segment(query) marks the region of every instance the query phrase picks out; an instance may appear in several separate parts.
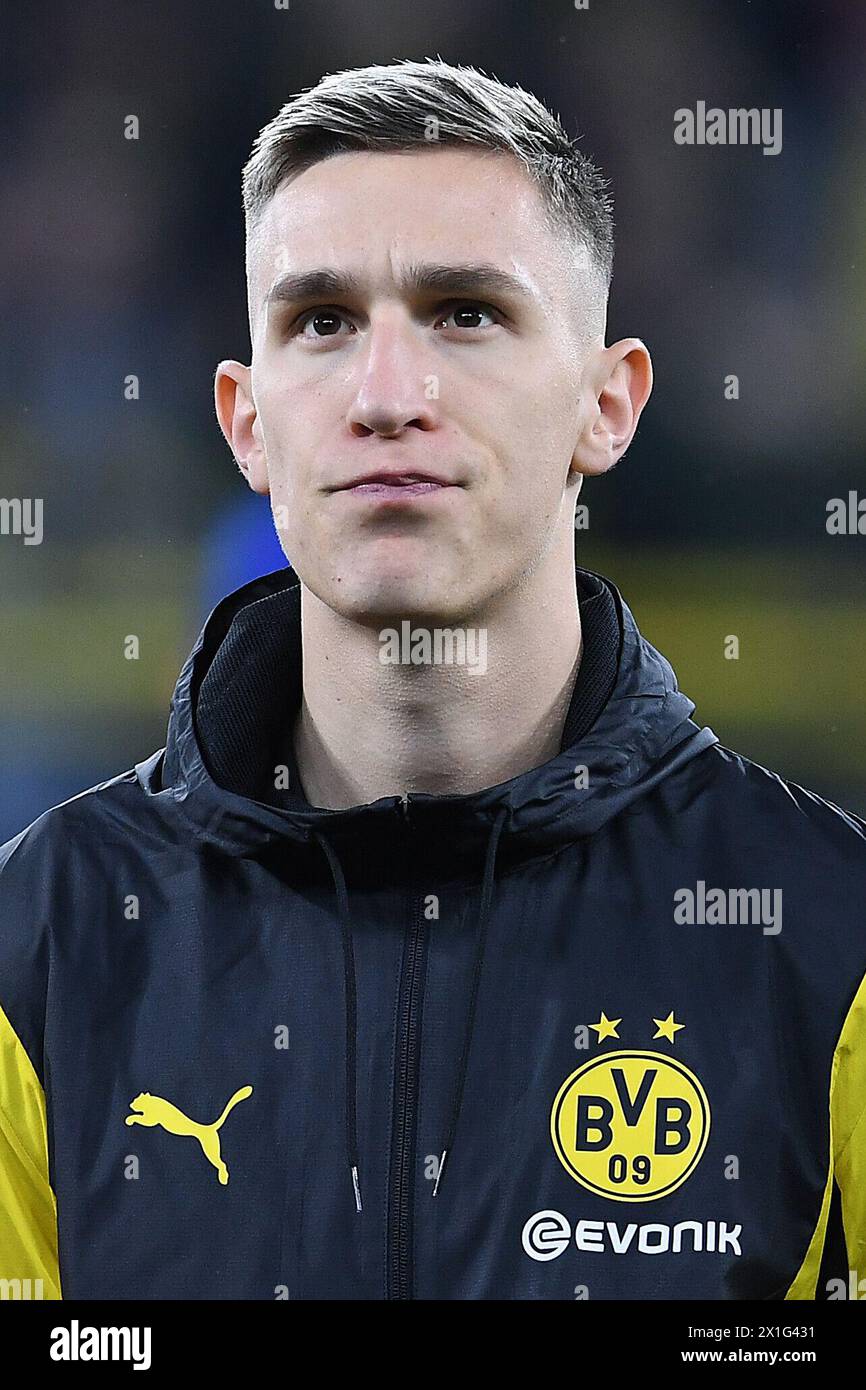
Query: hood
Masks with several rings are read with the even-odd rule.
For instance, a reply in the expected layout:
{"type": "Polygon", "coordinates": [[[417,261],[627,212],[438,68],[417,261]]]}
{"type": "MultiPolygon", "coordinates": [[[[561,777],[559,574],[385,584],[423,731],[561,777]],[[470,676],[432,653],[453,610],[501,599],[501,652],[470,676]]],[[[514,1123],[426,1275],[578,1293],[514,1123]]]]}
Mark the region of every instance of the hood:
{"type": "MultiPolygon", "coordinates": [[[[717,740],[715,733],[692,722],[694,703],[679,690],[671,665],[641,634],[631,612],[610,580],[575,565],[586,639],[586,600],[602,589],[614,600],[620,645],[612,663],[613,684],[590,728],[580,729],[576,684],[560,752],[546,763],[474,794],[389,796],[341,811],[312,807],[300,793],[271,791],[281,741],[301,700],[300,579],[289,566],[248,583],[222,600],[211,612],[179,676],[173,695],[165,748],[135,767],[139,782],[146,794],[192,823],[197,839],[229,855],[253,857],[281,842],[312,843],[322,833],[335,845],[375,841],[399,812],[445,850],[452,868],[477,861],[500,814],[503,822],[502,853],[509,859],[546,853],[597,830],[638,797],[717,740]],[[587,777],[576,779],[575,768],[586,767],[587,777]]],[[[582,667],[596,655],[586,640],[582,667]]]]}
{"type": "Polygon", "coordinates": [[[236,590],[213,609],[180,675],[173,697],[166,748],[135,768],[142,789],[163,814],[184,817],[198,843],[229,856],[253,858],[280,847],[313,854],[331,877],[342,943],[345,1017],[345,1153],[357,1213],[362,1211],[357,1115],[357,992],[352,917],[346,871],[353,886],[370,874],[380,882],[425,870],[427,884],[439,873],[480,884],[468,1011],[432,1196],[439,1195],[446,1159],[454,1147],[466,1079],[496,873],[521,858],[547,853],[590,834],[718,739],[690,719],[695,705],[679,691],[669,663],[642,637],[632,615],[609,580],[575,565],[585,649],[566,718],[561,751],[547,762],[505,782],[473,794],[391,796],[340,811],[312,807],[300,793],[273,791],[273,769],[279,765],[302,694],[300,579],[290,567],[276,571],[236,590]],[[414,828],[412,865],[395,847],[395,816],[414,828]]]}

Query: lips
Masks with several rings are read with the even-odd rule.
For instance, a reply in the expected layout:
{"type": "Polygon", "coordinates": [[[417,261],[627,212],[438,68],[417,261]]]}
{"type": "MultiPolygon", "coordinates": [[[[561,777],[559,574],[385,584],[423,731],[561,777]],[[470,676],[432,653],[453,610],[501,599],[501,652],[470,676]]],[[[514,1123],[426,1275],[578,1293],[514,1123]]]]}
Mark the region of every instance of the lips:
{"type": "Polygon", "coordinates": [[[380,470],[360,476],[337,489],[338,491],[362,489],[389,488],[428,489],[432,488],[454,486],[446,479],[423,471],[409,470],[402,472],[380,470]]]}
{"type": "Polygon", "coordinates": [[[452,482],[445,478],[423,471],[405,469],[403,470],[376,470],[360,476],[346,484],[332,490],[338,494],[370,503],[399,507],[436,498],[453,496],[462,489],[462,484],[452,482]]]}

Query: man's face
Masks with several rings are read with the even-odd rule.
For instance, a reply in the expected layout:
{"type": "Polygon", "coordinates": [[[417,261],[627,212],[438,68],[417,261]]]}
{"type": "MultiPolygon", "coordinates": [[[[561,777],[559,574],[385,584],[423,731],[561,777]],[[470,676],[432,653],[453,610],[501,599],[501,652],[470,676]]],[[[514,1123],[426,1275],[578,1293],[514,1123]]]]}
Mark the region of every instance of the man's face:
{"type": "Polygon", "coordinates": [[[326,605],[355,621],[372,624],[412,617],[455,621],[482,612],[529,574],[571,522],[578,475],[570,470],[582,420],[581,374],[588,352],[602,342],[603,316],[586,257],[547,227],[539,193],[520,165],[505,154],[446,148],[431,151],[340,154],[318,163],[278,191],[262,213],[249,253],[254,446],[244,468],[254,489],[269,493],[283,549],[303,582],[326,605]],[[353,281],[351,289],[293,284],[297,277],[324,270],[353,281]],[[488,267],[488,277],[464,268],[488,267]]]}

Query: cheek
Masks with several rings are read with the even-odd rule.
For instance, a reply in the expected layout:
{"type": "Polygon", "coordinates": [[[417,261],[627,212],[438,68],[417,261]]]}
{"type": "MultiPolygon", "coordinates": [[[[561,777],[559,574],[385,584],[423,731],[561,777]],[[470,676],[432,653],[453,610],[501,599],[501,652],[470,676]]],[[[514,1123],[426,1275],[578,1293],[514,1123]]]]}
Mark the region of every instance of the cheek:
{"type": "Polygon", "coordinates": [[[564,449],[571,453],[578,409],[574,379],[554,363],[550,371],[516,369],[507,381],[497,384],[497,388],[483,407],[490,431],[510,454],[534,455],[552,459],[561,455],[564,449]]]}
{"type": "Polygon", "coordinates": [[[307,415],[296,407],[284,392],[274,393],[263,391],[257,397],[258,418],[267,467],[269,486],[272,498],[286,505],[293,501],[299,491],[300,480],[306,467],[307,452],[312,444],[312,433],[307,415]]]}
{"type": "Polygon", "coordinates": [[[553,505],[558,505],[567,476],[574,444],[570,433],[562,421],[534,409],[521,416],[512,417],[510,430],[503,429],[498,457],[498,478],[496,488],[511,513],[525,508],[527,517],[547,515],[553,505]]]}
{"type": "Polygon", "coordinates": [[[338,404],[328,399],[327,393],[310,385],[288,385],[274,370],[257,386],[255,398],[263,443],[269,463],[294,486],[294,480],[313,480],[327,472],[327,459],[322,457],[323,450],[333,446],[335,423],[339,425],[341,419],[338,404]]]}

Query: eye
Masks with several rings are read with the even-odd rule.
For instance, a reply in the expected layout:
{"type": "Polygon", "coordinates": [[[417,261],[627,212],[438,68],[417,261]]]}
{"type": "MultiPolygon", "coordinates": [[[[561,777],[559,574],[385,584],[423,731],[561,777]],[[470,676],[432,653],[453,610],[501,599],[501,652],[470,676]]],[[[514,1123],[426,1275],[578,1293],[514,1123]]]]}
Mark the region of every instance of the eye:
{"type": "Polygon", "coordinates": [[[465,301],[454,304],[446,313],[442,314],[437,318],[435,326],[445,323],[450,319],[454,319],[456,328],[475,330],[491,326],[499,321],[496,311],[490,306],[483,303],[472,301],[465,301]],[[490,322],[486,323],[476,321],[486,316],[490,322]]]}
{"type": "Polygon", "coordinates": [[[338,336],[340,323],[350,323],[345,315],[339,310],[325,307],[308,311],[299,318],[295,326],[295,333],[307,341],[320,341],[327,338],[338,336]]]}

